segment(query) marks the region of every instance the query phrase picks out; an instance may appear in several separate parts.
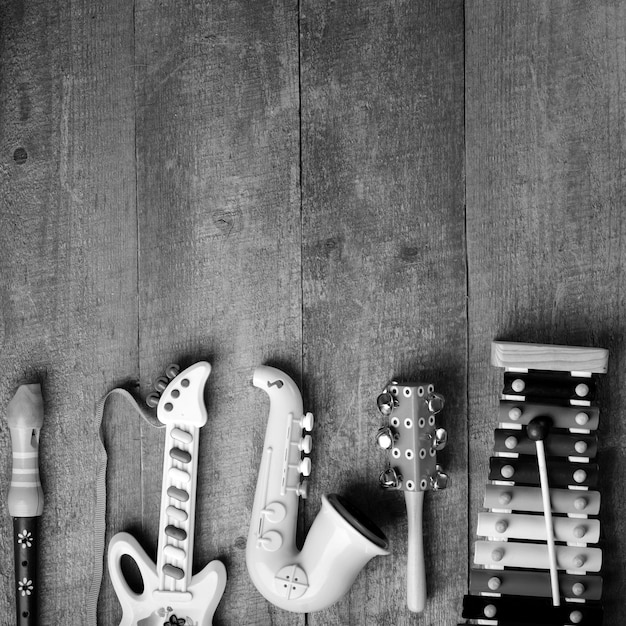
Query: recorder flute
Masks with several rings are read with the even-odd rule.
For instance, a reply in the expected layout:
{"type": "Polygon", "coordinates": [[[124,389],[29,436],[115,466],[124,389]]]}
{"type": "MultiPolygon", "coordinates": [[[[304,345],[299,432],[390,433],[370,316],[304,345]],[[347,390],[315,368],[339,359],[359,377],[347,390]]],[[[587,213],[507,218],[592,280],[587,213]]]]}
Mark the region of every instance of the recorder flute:
{"type": "Polygon", "coordinates": [[[16,625],[21,626],[35,626],[38,622],[38,587],[37,562],[39,535],[38,530],[38,518],[42,515],[44,499],[39,474],[38,460],[39,436],[43,421],[43,402],[40,384],[34,383],[20,386],[7,407],[7,420],[11,435],[13,463],[12,475],[8,498],[8,513],[13,517],[14,539],[16,614],[16,625]]]}

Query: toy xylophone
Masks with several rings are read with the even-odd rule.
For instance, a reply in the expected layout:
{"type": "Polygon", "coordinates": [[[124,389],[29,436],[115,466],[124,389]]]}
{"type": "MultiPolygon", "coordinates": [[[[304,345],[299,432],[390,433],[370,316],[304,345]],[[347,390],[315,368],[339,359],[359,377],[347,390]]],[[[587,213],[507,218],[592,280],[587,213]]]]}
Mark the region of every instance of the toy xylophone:
{"type": "Polygon", "coordinates": [[[500,626],[547,625],[570,626],[597,626],[602,623],[601,576],[602,552],[597,546],[600,533],[599,513],[598,468],[596,462],[599,411],[595,401],[597,376],[607,371],[608,351],[604,349],[501,342],[493,342],[491,364],[504,369],[504,386],[498,411],[498,421],[484,502],[485,512],[479,513],[477,533],[482,539],[475,543],[474,566],[470,573],[469,594],[463,600],[463,616],[473,624],[496,624],[500,626]]]}

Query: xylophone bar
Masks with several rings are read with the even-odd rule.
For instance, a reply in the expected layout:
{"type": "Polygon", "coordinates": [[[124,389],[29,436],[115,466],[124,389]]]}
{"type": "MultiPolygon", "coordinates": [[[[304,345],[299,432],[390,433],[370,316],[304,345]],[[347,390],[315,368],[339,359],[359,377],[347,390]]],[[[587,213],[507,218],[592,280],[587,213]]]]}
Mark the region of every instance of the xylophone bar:
{"type": "MultiPolygon", "coordinates": [[[[508,541],[476,541],[475,546],[474,564],[489,567],[512,567],[542,569],[550,569],[548,554],[545,544],[523,543],[508,541]]],[[[590,572],[598,572],[602,564],[602,551],[598,548],[583,546],[573,546],[555,545],[557,566],[559,570],[590,572]]]]}
{"type": "Polygon", "coordinates": [[[545,397],[566,402],[590,402],[594,400],[596,395],[596,383],[594,378],[586,377],[576,377],[559,373],[546,372],[536,373],[518,373],[504,372],[504,385],[502,394],[506,396],[510,395],[537,399],[545,397]]]}
{"type": "MultiPolygon", "coordinates": [[[[597,453],[597,436],[593,434],[569,434],[554,432],[544,441],[546,456],[586,459],[594,458],[597,453]]],[[[495,429],[494,453],[536,455],[536,443],[529,438],[525,429],[520,431],[513,431],[509,429],[495,429]]]]}
{"type": "MultiPolygon", "coordinates": [[[[532,596],[550,598],[550,573],[533,570],[506,570],[472,569],[470,575],[470,593],[475,594],[532,596]]],[[[602,577],[593,575],[580,575],[560,574],[559,579],[559,586],[561,597],[571,599],[597,601],[601,599],[602,587],[602,577]]]]}
{"type": "MultiPolygon", "coordinates": [[[[536,459],[527,455],[516,458],[491,457],[489,479],[493,481],[511,481],[518,484],[535,485],[540,485],[539,472],[536,459]]],[[[550,485],[554,487],[563,487],[574,486],[594,488],[598,485],[598,468],[596,463],[579,463],[562,461],[548,460],[547,464],[550,481],[550,485]]]]}
{"type": "Polygon", "coordinates": [[[552,420],[554,429],[575,429],[591,431],[598,429],[599,421],[599,408],[595,406],[565,406],[544,401],[540,403],[519,401],[503,399],[500,403],[498,411],[498,420],[500,424],[521,425],[526,425],[535,418],[539,416],[549,416],[552,420]]]}
{"type": "MultiPolygon", "coordinates": [[[[540,487],[514,486],[508,485],[486,484],[484,503],[484,508],[506,511],[518,511],[543,512],[541,491],[540,487]]],[[[553,513],[576,515],[598,515],[600,507],[600,493],[596,491],[559,489],[550,489],[550,497],[553,513]]]]}
{"type": "MultiPolygon", "coordinates": [[[[546,527],[544,517],[540,515],[510,514],[497,513],[479,513],[477,535],[498,539],[525,539],[533,541],[546,541],[546,527]]],[[[559,542],[594,544],[599,541],[600,531],[600,524],[599,520],[560,517],[553,517],[554,539],[559,542]]]]}
{"type": "Polygon", "coordinates": [[[475,596],[468,595],[464,597],[463,608],[463,618],[485,620],[483,619],[497,620],[498,626],[522,626],[528,624],[535,626],[546,625],[556,625],[597,626],[601,623],[603,612],[599,605],[592,603],[567,603],[557,607],[552,606],[549,600],[541,598],[533,599],[526,597],[509,596],[505,598],[501,597],[475,596]]]}
{"type": "Polygon", "coordinates": [[[504,368],[521,368],[545,371],[573,371],[603,374],[607,372],[609,351],[603,348],[553,345],[547,344],[536,344],[517,342],[493,341],[491,345],[491,362],[494,366],[504,368]]]}

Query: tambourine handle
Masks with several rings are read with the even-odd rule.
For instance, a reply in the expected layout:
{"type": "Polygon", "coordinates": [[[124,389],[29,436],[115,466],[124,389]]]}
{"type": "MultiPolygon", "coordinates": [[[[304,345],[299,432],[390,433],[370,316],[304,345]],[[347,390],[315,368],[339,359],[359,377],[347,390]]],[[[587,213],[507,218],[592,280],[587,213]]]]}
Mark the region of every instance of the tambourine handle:
{"type": "Polygon", "coordinates": [[[14,546],[16,614],[16,626],[35,626],[38,622],[38,600],[39,592],[37,572],[38,536],[38,517],[17,517],[13,519],[14,531],[14,546]]]}
{"type": "Polygon", "coordinates": [[[407,582],[407,605],[410,611],[420,613],[424,610],[426,602],[426,582],[423,540],[423,532],[422,523],[424,491],[405,491],[405,499],[407,512],[408,528],[407,582]]]}

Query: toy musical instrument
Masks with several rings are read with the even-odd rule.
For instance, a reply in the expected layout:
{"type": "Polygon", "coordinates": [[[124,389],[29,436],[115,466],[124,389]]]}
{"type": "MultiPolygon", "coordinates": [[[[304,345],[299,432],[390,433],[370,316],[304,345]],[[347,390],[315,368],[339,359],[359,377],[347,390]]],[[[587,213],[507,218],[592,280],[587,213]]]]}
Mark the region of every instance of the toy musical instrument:
{"type": "Polygon", "coordinates": [[[283,609],[296,612],[312,612],[328,607],[347,593],[359,572],[373,556],[387,554],[387,539],[379,529],[343,497],[335,494],[322,497],[321,509],[311,526],[301,551],[296,548],[296,533],[299,499],[308,496],[308,483],[300,477],[310,475],[311,461],[307,454],[311,451],[313,419],[311,412],[304,414],[301,395],[294,381],[282,371],[268,366],[261,366],[254,371],[253,384],[267,393],[270,400],[269,415],[247,541],[246,560],[250,577],[260,593],[270,602],[283,609]]]}
{"type": "Polygon", "coordinates": [[[382,488],[404,491],[407,514],[407,605],[410,611],[419,613],[424,610],[427,596],[422,524],[424,491],[444,489],[447,485],[447,477],[437,463],[436,453],[445,447],[448,435],[444,429],[436,427],[435,416],[444,406],[444,397],[435,392],[432,383],[400,383],[393,380],[376,399],[379,410],[389,421],[378,430],[376,438],[380,447],[388,451],[388,467],[379,475],[382,488]]]}
{"type": "Polygon", "coordinates": [[[180,373],[177,366],[167,367],[166,376],[158,379],[156,385],[158,393],[148,395],[147,403],[157,407],[157,418],[166,426],[159,533],[156,566],[149,558],[135,538],[124,532],[116,534],[110,541],[108,552],[108,567],[112,582],[123,611],[121,626],[130,626],[135,624],[160,626],[174,624],[181,626],[210,626],[215,611],[225,589],[226,573],[224,565],[215,559],[192,577],[192,570],[199,435],[200,428],[208,421],[204,400],[204,388],[211,371],[210,363],[201,360],[180,373]],[[121,561],[123,556],[129,556],[135,561],[143,580],[143,589],[139,594],[132,590],[122,572],[121,561]]]}
{"type": "Polygon", "coordinates": [[[498,410],[498,427],[495,432],[494,449],[484,503],[487,511],[479,513],[477,534],[483,538],[475,543],[474,566],[470,574],[470,594],[463,599],[463,617],[475,624],[519,625],[598,626],[602,623],[601,578],[602,553],[599,547],[600,523],[597,518],[600,506],[596,457],[599,410],[595,401],[597,376],[607,371],[608,351],[604,349],[501,342],[492,342],[492,364],[504,369],[504,386],[498,410]]]}
{"type": "Polygon", "coordinates": [[[43,511],[44,497],[40,480],[38,462],[39,436],[43,421],[43,399],[39,383],[21,385],[7,406],[7,420],[11,435],[13,463],[12,476],[8,496],[8,513],[13,517],[16,603],[16,625],[21,626],[35,626],[38,622],[38,606],[37,599],[39,594],[37,568],[38,547],[39,543],[38,520],[43,511]]]}

